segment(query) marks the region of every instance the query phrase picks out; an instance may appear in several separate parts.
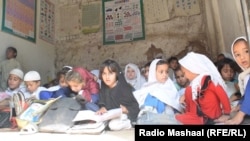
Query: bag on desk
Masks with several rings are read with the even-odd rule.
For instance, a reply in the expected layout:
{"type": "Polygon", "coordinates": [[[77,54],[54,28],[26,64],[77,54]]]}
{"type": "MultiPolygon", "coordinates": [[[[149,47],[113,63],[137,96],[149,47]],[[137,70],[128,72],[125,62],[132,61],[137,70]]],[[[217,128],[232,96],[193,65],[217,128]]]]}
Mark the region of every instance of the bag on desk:
{"type": "Polygon", "coordinates": [[[40,124],[39,125],[39,131],[42,132],[46,132],[65,133],[69,128],[73,126],[73,122],[72,121],[75,116],[81,108],[81,105],[73,98],[67,97],[63,97],[51,105],[42,118],[42,120],[40,124]]]}

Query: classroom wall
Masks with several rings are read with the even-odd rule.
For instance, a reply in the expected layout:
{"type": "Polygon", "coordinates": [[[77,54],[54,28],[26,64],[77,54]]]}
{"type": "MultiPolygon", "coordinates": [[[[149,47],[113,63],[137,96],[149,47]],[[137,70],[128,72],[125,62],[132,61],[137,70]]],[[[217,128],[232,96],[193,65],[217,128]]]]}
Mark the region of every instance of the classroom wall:
{"type": "Polygon", "coordinates": [[[210,1],[205,1],[205,6],[207,26],[206,29],[207,36],[209,46],[211,47],[213,56],[216,57],[216,54],[223,53],[221,52],[226,52],[231,53],[230,48],[233,41],[236,37],[246,35],[241,6],[241,0],[237,1],[231,0],[232,1],[224,0],[208,0],[210,1]]]}
{"type": "MultiPolygon", "coordinates": [[[[75,4],[80,6],[77,8],[71,10],[81,11],[80,5],[95,2],[102,2],[99,0],[90,0],[86,1],[82,0],[81,3],[78,1],[72,1],[61,0],[56,2],[57,8],[56,14],[57,19],[56,20],[57,26],[56,32],[58,41],[55,46],[56,48],[56,58],[55,62],[56,68],[60,68],[65,65],[78,66],[82,66],[91,70],[98,68],[101,63],[106,59],[111,58],[117,61],[123,68],[128,63],[134,63],[140,66],[151,60],[153,56],[160,52],[167,58],[177,55],[182,52],[190,51],[189,49],[198,51],[199,52],[204,52],[209,55],[211,51],[207,45],[206,24],[204,5],[204,0],[198,0],[200,8],[200,12],[197,14],[186,16],[176,16],[173,10],[174,0],[168,0],[168,6],[170,17],[168,20],[155,23],[145,23],[145,40],[140,40],[131,42],[107,45],[103,45],[103,34],[102,27],[97,33],[83,34],[79,34],[76,36],[70,36],[64,40],[59,38],[60,34],[60,14],[59,8],[68,6],[69,7],[75,4]]],[[[64,19],[63,22],[70,22],[64,19]]],[[[77,15],[72,14],[72,18],[77,15]]],[[[145,13],[144,18],[148,17],[145,13]]]]}
{"type": "MultiPolygon", "coordinates": [[[[230,53],[230,46],[233,39],[237,36],[245,34],[245,30],[243,22],[240,1],[216,0],[211,0],[207,1],[201,0],[197,0],[200,4],[200,13],[198,14],[187,16],[175,16],[171,8],[175,1],[171,0],[168,0],[168,4],[170,12],[171,18],[168,20],[156,23],[145,24],[145,31],[146,35],[145,40],[109,45],[103,45],[103,38],[102,27],[98,32],[89,34],[81,34],[62,40],[59,38],[60,34],[60,22],[61,22],[58,9],[62,6],[70,6],[75,3],[78,4],[84,4],[94,2],[102,2],[99,0],[78,0],[72,1],[64,0],[56,1],[52,0],[56,6],[56,17],[55,28],[56,40],[54,45],[51,44],[40,39],[38,35],[39,25],[39,18],[40,1],[37,1],[37,39],[36,44],[4,32],[0,31],[0,38],[1,42],[0,49],[0,60],[5,59],[5,49],[9,46],[13,46],[17,48],[18,52],[17,58],[23,66],[24,73],[30,70],[36,70],[40,72],[43,84],[54,77],[56,72],[64,65],[79,66],[83,66],[91,70],[99,67],[103,60],[110,58],[117,60],[123,68],[128,63],[132,62],[141,66],[144,64],[156,54],[162,52],[165,58],[175,55],[180,56],[191,50],[205,53],[211,57],[214,61],[218,53],[226,51],[230,53]]],[[[2,19],[2,9],[0,11],[0,16],[2,19]]],[[[2,7],[2,1],[0,1],[0,6],[2,7]]]]}
{"type": "MultiPolygon", "coordinates": [[[[5,51],[7,47],[12,46],[16,48],[18,52],[17,59],[21,64],[23,68],[24,73],[25,73],[30,70],[35,70],[39,72],[41,76],[42,82],[43,83],[45,83],[50,79],[54,77],[55,68],[54,66],[55,54],[55,50],[54,45],[51,44],[39,39],[38,32],[39,28],[38,24],[39,26],[38,18],[39,20],[39,14],[37,14],[37,29],[36,43],[31,42],[21,38],[5,32],[1,31],[0,32],[0,42],[1,40],[0,49],[0,61],[4,60],[5,58],[5,51]]],[[[2,19],[2,11],[3,1],[1,0],[0,3],[0,18],[2,19]]],[[[39,4],[40,1],[38,1],[38,7],[36,8],[40,9],[39,4]]],[[[1,28],[2,26],[2,21],[1,19],[0,25],[1,23],[1,28]]]]}
{"type": "MultiPolygon", "coordinates": [[[[196,0],[200,5],[200,13],[198,14],[187,16],[175,16],[173,10],[171,8],[176,1],[172,0],[167,0],[171,18],[165,21],[151,24],[145,23],[145,28],[146,36],[145,40],[141,40],[132,42],[109,45],[103,45],[102,28],[96,33],[86,34],[88,35],[80,34],[67,39],[58,41],[56,45],[56,58],[55,62],[56,68],[60,68],[64,65],[83,66],[89,69],[96,69],[104,59],[111,58],[117,60],[123,68],[128,63],[132,62],[141,66],[147,62],[150,55],[162,51],[164,56],[167,58],[177,55],[179,58],[186,54],[187,52],[192,50],[198,52],[204,53],[210,57],[214,62],[218,54],[224,52],[230,52],[230,47],[233,40],[238,36],[246,34],[243,19],[241,5],[240,1],[230,0],[232,1],[224,0],[196,0]]],[[[56,4],[58,8],[66,5],[70,6],[72,5],[71,1],[61,0],[56,4]]],[[[98,2],[100,0],[79,0],[74,2],[80,5],[86,3],[98,2]]],[[[57,13],[57,18],[60,17],[58,10],[57,13]]],[[[61,26],[59,23],[57,27],[61,26]]],[[[58,18],[57,21],[61,21],[58,18]]]]}

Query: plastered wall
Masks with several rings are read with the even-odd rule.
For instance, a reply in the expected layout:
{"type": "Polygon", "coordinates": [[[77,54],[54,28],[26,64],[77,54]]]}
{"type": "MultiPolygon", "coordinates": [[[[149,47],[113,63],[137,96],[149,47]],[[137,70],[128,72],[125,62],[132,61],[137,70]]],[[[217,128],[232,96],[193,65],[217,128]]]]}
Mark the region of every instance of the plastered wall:
{"type": "MultiPolygon", "coordinates": [[[[145,23],[145,40],[140,40],[131,42],[108,45],[103,45],[103,33],[101,28],[97,33],[86,34],[88,35],[82,34],[78,35],[78,37],[72,39],[62,40],[58,41],[55,46],[56,50],[55,62],[56,68],[60,68],[65,65],[78,66],[82,66],[87,68],[90,70],[98,68],[101,63],[106,59],[111,58],[117,61],[123,67],[128,63],[134,63],[140,66],[144,65],[148,61],[153,58],[151,57],[159,52],[156,51],[161,50],[163,54],[166,58],[177,55],[181,57],[178,53],[187,51],[188,46],[193,46],[191,48],[199,52],[206,52],[209,56],[211,51],[207,45],[206,22],[204,11],[204,3],[202,0],[198,0],[200,3],[200,7],[201,9],[199,14],[188,16],[175,16],[171,11],[171,5],[174,3],[169,2],[171,19],[157,23],[149,24],[145,23]]],[[[57,3],[58,7],[73,4],[71,3],[63,2],[63,0],[62,0],[57,3]]],[[[56,21],[60,21],[59,17],[56,21]]]]}

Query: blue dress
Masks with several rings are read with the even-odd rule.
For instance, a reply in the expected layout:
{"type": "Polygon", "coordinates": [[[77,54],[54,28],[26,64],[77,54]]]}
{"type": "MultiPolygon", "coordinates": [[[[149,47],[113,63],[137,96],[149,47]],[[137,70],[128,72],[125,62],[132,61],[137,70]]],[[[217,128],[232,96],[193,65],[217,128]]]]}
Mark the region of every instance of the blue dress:
{"type": "Polygon", "coordinates": [[[249,78],[245,89],[245,93],[240,102],[241,105],[240,110],[245,113],[245,114],[250,115],[250,107],[249,103],[250,99],[250,80],[249,78]]]}

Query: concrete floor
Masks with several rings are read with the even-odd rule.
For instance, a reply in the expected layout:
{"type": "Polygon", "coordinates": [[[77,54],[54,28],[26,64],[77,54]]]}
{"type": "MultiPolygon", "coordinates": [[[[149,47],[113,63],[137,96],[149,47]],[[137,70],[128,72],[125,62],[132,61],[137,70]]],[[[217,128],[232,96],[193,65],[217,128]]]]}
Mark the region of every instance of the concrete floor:
{"type": "Polygon", "coordinates": [[[85,140],[92,141],[134,141],[134,129],[128,129],[130,130],[116,131],[105,131],[101,134],[97,135],[77,134],[66,134],[46,133],[36,133],[27,135],[23,135],[18,131],[6,131],[0,130],[0,133],[1,141],[37,141],[35,140],[44,141],[81,141],[85,140]]]}
{"type": "MultiPolygon", "coordinates": [[[[41,141],[84,141],[110,141],[134,141],[135,139],[135,137],[134,128],[131,129],[119,131],[105,131],[102,133],[97,135],[83,134],[70,134],[46,133],[40,133],[42,132],[26,135],[20,134],[22,133],[17,130],[5,129],[0,129],[0,140],[3,141],[41,141]]],[[[250,125],[250,117],[248,116],[247,116],[242,124],[246,125],[250,125]]]]}

